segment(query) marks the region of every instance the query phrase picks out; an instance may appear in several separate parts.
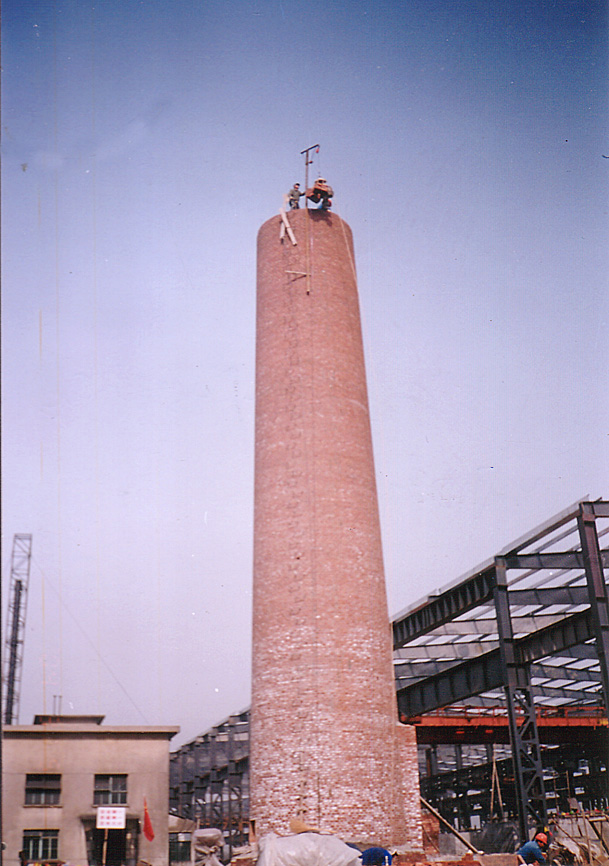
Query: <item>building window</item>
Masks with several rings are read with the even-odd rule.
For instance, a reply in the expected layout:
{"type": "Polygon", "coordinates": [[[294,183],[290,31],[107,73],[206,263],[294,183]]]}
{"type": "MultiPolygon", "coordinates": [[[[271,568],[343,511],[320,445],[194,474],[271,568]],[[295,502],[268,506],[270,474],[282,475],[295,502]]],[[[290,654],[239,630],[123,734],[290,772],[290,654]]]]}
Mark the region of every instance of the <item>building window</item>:
{"type": "Polygon", "coordinates": [[[60,801],[61,785],[61,775],[57,774],[26,774],[25,797],[25,805],[58,805],[60,801]]]}
{"type": "Polygon", "coordinates": [[[94,788],[94,805],[104,806],[107,805],[127,805],[127,774],[120,775],[95,775],[94,788]]]}
{"type": "Polygon", "coordinates": [[[40,861],[54,859],[58,859],[58,841],[59,831],[51,829],[23,830],[23,843],[22,848],[28,860],[40,861]]]}
{"type": "Polygon", "coordinates": [[[190,863],[191,859],[191,833],[169,833],[169,863],[190,863]]]}

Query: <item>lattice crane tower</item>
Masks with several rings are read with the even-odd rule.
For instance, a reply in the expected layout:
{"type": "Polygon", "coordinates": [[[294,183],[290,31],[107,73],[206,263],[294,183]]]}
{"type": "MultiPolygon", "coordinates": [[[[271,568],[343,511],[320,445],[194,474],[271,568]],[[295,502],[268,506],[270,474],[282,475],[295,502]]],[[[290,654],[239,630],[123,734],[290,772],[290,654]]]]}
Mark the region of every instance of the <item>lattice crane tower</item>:
{"type": "Polygon", "coordinates": [[[11,561],[11,580],[5,646],[4,701],[3,724],[8,725],[17,723],[19,715],[20,691],[23,658],[24,640],[32,545],[32,534],[14,534],[11,561]]]}

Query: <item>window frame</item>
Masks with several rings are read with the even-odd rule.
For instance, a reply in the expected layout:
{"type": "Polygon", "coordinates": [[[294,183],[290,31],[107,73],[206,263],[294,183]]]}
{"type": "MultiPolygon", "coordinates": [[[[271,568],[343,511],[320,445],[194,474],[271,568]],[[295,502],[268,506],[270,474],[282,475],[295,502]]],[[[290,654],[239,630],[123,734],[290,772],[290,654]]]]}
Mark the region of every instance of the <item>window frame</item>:
{"type": "Polygon", "coordinates": [[[187,863],[191,861],[192,853],[192,834],[188,832],[182,833],[173,831],[169,833],[169,863],[187,863]],[[181,839],[177,837],[187,836],[189,839],[181,839]]]}
{"type": "Polygon", "coordinates": [[[93,806],[126,806],[128,790],[127,784],[128,774],[122,773],[101,774],[97,773],[94,777],[93,794],[93,806]]]}
{"type": "Polygon", "coordinates": [[[24,805],[29,806],[48,807],[59,806],[61,803],[61,774],[41,773],[26,773],[25,786],[24,805]]]}
{"type": "Polygon", "coordinates": [[[60,859],[58,858],[59,848],[59,829],[55,829],[43,828],[39,829],[33,828],[32,829],[24,828],[22,832],[22,850],[27,856],[28,860],[39,862],[60,859]],[[37,843],[35,851],[33,843],[37,843]]]}

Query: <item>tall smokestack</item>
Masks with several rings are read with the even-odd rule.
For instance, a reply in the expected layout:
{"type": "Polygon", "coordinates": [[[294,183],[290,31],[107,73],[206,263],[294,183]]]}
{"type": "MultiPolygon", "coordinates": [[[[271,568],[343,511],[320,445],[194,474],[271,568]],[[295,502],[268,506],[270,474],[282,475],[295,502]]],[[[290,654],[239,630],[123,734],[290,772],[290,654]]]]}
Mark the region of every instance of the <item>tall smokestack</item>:
{"type": "Polygon", "coordinates": [[[297,244],[280,237],[281,217],[270,218],[259,230],[258,247],[254,565],[253,683],[250,754],[251,814],[257,837],[269,831],[288,832],[291,818],[345,838],[372,843],[421,845],[416,746],[410,728],[398,732],[390,625],[388,616],[352,236],[349,226],[333,212],[303,209],[288,213],[297,244]],[[404,760],[409,764],[411,783],[405,795],[415,816],[405,817],[404,760]]]}

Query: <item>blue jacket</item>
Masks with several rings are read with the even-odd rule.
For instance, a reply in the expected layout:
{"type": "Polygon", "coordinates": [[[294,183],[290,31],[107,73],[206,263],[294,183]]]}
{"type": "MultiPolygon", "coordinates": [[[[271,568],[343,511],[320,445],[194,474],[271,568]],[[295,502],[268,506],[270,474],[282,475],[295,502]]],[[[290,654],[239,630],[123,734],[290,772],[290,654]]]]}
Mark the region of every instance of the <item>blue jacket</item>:
{"type": "Polygon", "coordinates": [[[546,857],[542,849],[534,839],[525,843],[516,853],[525,860],[526,864],[531,864],[535,862],[542,864],[546,864],[546,857]]]}
{"type": "Polygon", "coordinates": [[[392,860],[390,852],[383,848],[379,847],[371,847],[363,851],[361,855],[362,866],[383,866],[383,864],[388,864],[391,866],[392,860]]]}

